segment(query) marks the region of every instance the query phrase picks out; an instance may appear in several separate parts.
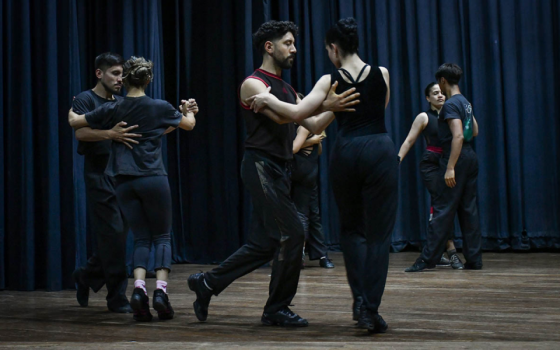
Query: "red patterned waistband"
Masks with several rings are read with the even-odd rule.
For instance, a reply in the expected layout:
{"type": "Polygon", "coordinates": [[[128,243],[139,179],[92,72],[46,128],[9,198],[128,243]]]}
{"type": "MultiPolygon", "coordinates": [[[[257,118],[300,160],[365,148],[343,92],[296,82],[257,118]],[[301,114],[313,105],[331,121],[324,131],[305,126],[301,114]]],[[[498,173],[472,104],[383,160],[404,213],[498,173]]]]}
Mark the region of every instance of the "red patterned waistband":
{"type": "Polygon", "coordinates": [[[441,147],[429,146],[427,146],[427,150],[432,152],[440,154],[444,152],[443,151],[441,147]]]}

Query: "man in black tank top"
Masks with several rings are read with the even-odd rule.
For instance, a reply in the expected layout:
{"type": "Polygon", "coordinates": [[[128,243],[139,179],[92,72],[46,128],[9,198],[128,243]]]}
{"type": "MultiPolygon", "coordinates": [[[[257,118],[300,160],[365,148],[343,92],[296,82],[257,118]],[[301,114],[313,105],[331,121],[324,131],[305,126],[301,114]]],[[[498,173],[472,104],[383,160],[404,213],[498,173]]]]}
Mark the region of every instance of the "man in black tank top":
{"type": "MultiPolygon", "coordinates": [[[[133,138],[141,135],[128,133],[137,126],[125,127],[126,123],[120,121],[113,129],[105,130],[92,129],[88,127],[77,130],[75,135],[78,142],[78,153],[84,156],[84,177],[87,206],[87,227],[96,240],[97,246],[85,265],[76,269],[73,274],[77,289],[77,300],[82,307],[88,306],[89,288],[98,293],[105,283],[107,287],[107,305],[110,311],[122,313],[133,312],[125,295],[127,283],[126,266],[126,241],[128,230],[124,222],[115,196],[115,179],[104,173],[109,157],[111,146],[111,140],[123,143],[130,148],[137,142],[133,138]]],[[[93,89],[82,92],[75,97],[72,104],[73,111],[79,114],[87,113],[106,103],[113,103],[122,98],[116,94],[120,92],[122,84],[122,66],[124,62],[121,56],[113,53],[103,53],[96,58],[95,66],[98,82],[93,89]]]]}
{"type": "MultiPolygon", "coordinates": [[[[246,102],[248,97],[268,91],[281,101],[295,105],[299,100],[293,88],[280,77],[282,69],[288,69],[292,66],[296,51],[294,43],[298,28],[291,22],[271,21],[263,24],[253,36],[254,44],[263,56],[263,65],[244,80],[239,91],[239,95],[247,130],[246,148],[241,167],[241,177],[252,198],[253,210],[248,242],[232,255],[218,267],[209,272],[190,275],[189,288],[196,292],[197,298],[193,305],[197,318],[202,321],[206,320],[211,296],[217,295],[238,278],[260,267],[274,258],[268,298],[261,320],[266,325],[301,327],[307,326],[308,322],[293,312],[288,307],[296,293],[299,278],[304,236],[303,227],[290,194],[290,168],[293,157],[292,146],[295,131],[294,122],[298,121],[305,125],[308,121],[284,118],[267,109],[255,114],[246,102]]],[[[344,108],[346,94],[337,95],[333,93],[323,104],[333,109],[344,108]]],[[[334,118],[329,111],[313,118],[313,124],[326,127],[334,118]]]]}
{"type": "Polygon", "coordinates": [[[454,64],[445,63],[439,68],[436,74],[436,79],[448,98],[439,115],[438,128],[438,134],[443,152],[440,162],[440,179],[438,183],[438,190],[432,201],[434,210],[433,217],[428,230],[427,243],[424,247],[420,257],[416,261],[407,271],[412,272],[420,271],[435,265],[444,246],[449,233],[453,228],[454,217],[457,213],[459,219],[463,240],[463,254],[466,260],[463,268],[477,270],[482,268],[482,244],[477,205],[477,191],[478,159],[472,147],[468,128],[463,128],[472,124],[472,136],[478,136],[478,126],[473,115],[472,106],[461,93],[457,85],[462,75],[462,69],[454,64]]]}

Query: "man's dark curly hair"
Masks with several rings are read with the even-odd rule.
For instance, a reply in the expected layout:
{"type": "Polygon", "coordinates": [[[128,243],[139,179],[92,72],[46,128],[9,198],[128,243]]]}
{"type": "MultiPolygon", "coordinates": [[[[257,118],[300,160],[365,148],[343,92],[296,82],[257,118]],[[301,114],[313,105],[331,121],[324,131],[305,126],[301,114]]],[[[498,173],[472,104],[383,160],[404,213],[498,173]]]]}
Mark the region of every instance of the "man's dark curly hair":
{"type": "Polygon", "coordinates": [[[264,45],[267,41],[274,41],[279,39],[283,37],[286,33],[291,32],[295,38],[298,33],[298,28],[293,22],[289,21],[276,21],[274,20],[263,23],[257,31],[253,35],[253,43],[260,53],[264,55],[265,52],[264,45]]]}

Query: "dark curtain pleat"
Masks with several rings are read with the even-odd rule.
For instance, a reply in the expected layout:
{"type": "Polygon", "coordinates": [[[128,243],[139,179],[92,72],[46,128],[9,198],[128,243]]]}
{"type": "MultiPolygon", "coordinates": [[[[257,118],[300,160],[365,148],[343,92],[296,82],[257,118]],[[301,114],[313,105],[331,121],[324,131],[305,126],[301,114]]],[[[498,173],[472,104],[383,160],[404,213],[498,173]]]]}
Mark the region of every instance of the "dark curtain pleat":
{"type": "MultiPolygon", "coordinates": [[[[155,63],[154,79],[147,92],[151,97],[165,99],[176,106],[181,99],[196,98],[201,109],[194,132],[175,131],[166,137],[165,154],[173,196],[173,261],[207,263],[222,261],[245,242],[252,207],[239,175],[245,131],[238,104],[237,93],[240,82],[261,64],[261,56],[253,49],[251,35],[266,19],[293,20],[299,27],[296,64],[282,76],[298,91],[307,94],[321,76],[335,71],[324,49],[324,34],[337,19],[353,15],[359,22],[360,56],[368,63],[388,68],[391,75],[391,101],[386,112],[387,127],[397,149],[403,142],[416,115],[428,108],[422,92],[442,62],[456,62],[466,71],[459,87],[472,104],[481,130],[474,144],[479,158],[479,208],[485,250],[536,250],[560,248],[560,165],[559,158],[560,113],[560,5],[555,0],[429,0],[409,1],[329,0],[197,1],[69,0],[64,1],[0,0],[1,36],[0,75],[0,137],[0,288],[27,290],[72,288],[71,270],[84,264],[95,249],[95,240],[88,228],[83,177],[83,157],[77,154],[74,133],[67,124],[67,113],[74,95],[95,85],[94,60],[99,53],[110,51],[149,58],[155,63]]],[[[400,168],[398,221],[392,238],[394,251],[424,244],[428,222],[429,198],[417,169],[425,146],[420,139],[400,168]]],[[[328,175],[329,157],[336,138],[336,122],[328,128],[320,163],[319,181],[323,226],[328,246],[338,249],[339,221],[328,175]]],[[[461,246],[461,232],[456,228],[457,244],[461,246]]],[[[128,252],[132,251],[132,240],[129,236],[128,252]]]]}

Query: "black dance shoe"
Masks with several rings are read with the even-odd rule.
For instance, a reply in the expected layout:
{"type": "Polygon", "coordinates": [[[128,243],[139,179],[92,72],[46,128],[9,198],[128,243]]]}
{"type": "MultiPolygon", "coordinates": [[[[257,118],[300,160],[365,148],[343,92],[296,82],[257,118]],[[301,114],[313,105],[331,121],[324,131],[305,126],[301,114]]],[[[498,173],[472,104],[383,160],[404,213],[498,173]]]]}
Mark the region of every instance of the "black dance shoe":
{"type": "Polygon", "coordinates": [[[109,307],[108,305],[108,308],[111,312],[116,313],[132,313],[133,311],[133,310],[129,303],[126,304],[121,306],[113,307],[114,306],[109,307]]]}
{"type": "Polygon", "coordinates": [[[446,258],[444,254],[442,254],[442,256],[440,260],[436,265],[436,266],[443,267],[447,267],[451,266],[451,264],[450,260],[446,258]]]}
{"type": "Polygon", "coordinates": [[[89,294],[89,287],[85,284],[83,282],[81,278],[81,274],[83,270],[80,267],[73,272],[72,276],[74,280],[76,288],[76,298],[78,302],[81,307],[86,307],[88,306],[89,294]]]}
{"type": "Polygon", "coordinates": [[[206,321],[208,314],[208,309],[211,297],[212,297],[212,291],[205,286],[204,279],[204,273],[191,274],[188,279],[188,283],[189,289],[196,293],[197,298],[193,304],[194,311],[196,316],[199,321],[206,321]]]}
{"type": "Polygon", "coordinates": [[[308,327],[308,321],[302,318],[291,310],[286,306],[274,313],[263,313],[261,318],[261,322],[265,325],[270,326],[293,327],[308,327]]]}
{"type": "Polygon", "coordinates": [[[363,300],[361,296],[357,296],[354,300],[352,308],[353,312],[353,319],[354,321],[358,321],[360,317],[360,313],[361,307],[363,303],[363,300]]]}
{"type": "Polygon", "coordinates": [[[453,269],[457,269],[460,270],[464,269],[464,266],[461,260],[457,254],[452,254],[450,258],[451,265],[453,269]]]}
{"type": "Polygon", "coordinates": [[[371,325],[372,322],[370,314],[366,308],[366,306],[362,304],[360,308],[359,318],[358,319],[358,323],[355,325],[359,328],[364,329],[368,329],[371,325]]]}
{"type": "Polygon", "coordinates": [[[429,266],[422,258],[418,258],[414,264],[403,271],[408,272],[417,272],[432,268],[433,268],[433,266],[429,266]]]}
{"type": "Polygon", "coordinates": [[[330,269],[335,267],[331,260],[327,257],[324,257],[320,259],[320,267],[321,267],[325,268],[330,269]]]}
{"type": "Polygon", "coordinates": [[[378,333],[384,333],[387,331],[388,327],[387,323],[384,320],[379,314],[372,314],[370,320],[371,318],[371,322],[368,328],[368,332],[373,334],[378,333]]]}
{"type": "Polygon", "coordinates": [[[160,289],[156,289],[153,294],[153,307],[158,313],[158,318],[161,320],[168,320],[173,319],[174,315],[174,311],[169,301],[168,295],[164,291],[160,289]]]}
{"type": "Polygon", "coordinates": [[[149,304],[149,299],[142,288],[135,288],[132,295],[130,300],[130,304],[133,310],[133,317],[136,321],[141,322],[147,322],[151,321],[153,317],[150,311],[149,304]]]}

